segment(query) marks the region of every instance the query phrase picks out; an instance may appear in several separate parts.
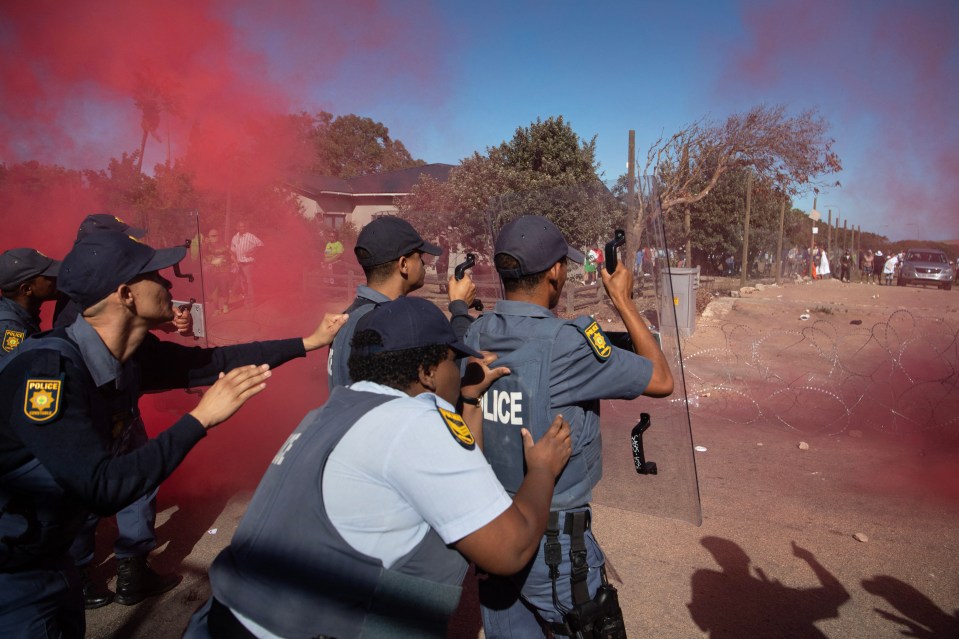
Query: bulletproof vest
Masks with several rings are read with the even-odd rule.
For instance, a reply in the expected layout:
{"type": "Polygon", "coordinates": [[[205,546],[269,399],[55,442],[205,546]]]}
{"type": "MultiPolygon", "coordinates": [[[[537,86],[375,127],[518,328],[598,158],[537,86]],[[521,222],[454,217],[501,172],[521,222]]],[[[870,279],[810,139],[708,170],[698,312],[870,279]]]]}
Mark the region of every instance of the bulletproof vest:
{"type": "Polygon", "coordinates": [[[340,330],[330,346],[327,365],[328,381],[328,386],[330,390],[337,386],[344,386],[351,383],[348,367],[348,360],[351,347],[350,342],[355,331],[355,327],[360,318],[375,308],[377,303],[366,298],[358,296],[344,312],[350,315],[348,321],[340,330]]]}
{"type": "Polygon", "coordinates": [[[280,450],[260,484],[230,546],[217,557],[209,570],[215,599],[278,635],[295,639],[321,635],[347,639],[353,637],[445,637],[448,620],[458,603],[467,564],[458,552],[447,547],[432,528],[422,541],[388,570],[379,559],[362,554],[345,542],[327,516],[322,496],[322,473],[329,455],[352,426],[369,411],[397,397],[336,387],[325,406],[308,414],[280,450]]]}
{"type": "MultiPolygon", "coordinates": [[[[478,318],[472,325],[464,340],[474,349],[490,351],[499,355],[495,365],[508,367],[512,373],[495,381],[482,396],[484,453],[500,482],[510,494],[515,494],[524,480],[525,460],[521,429],[525,427],[536,442],[545,434],[556,415],[561,413],[572,425],[577,418],[583,424],[584,418],[582,407],[570,406],[555,408],[551,407],[550,382],[553,343],[563,325],[584,321],[593,322],[588,318],[570,321],[553,318],[541,318],[533,322],[524,322],[522,327],[509,325],[509,316],[501,316],[495,322],[493,313],[478,318]]],[[[601,437],[597,431],[586,438],[582,432],[577,436],[574,432],[572,454],[554,489],[551,511],[585,505],[591,498],[591,489],[602,477],[601,437]]]]}
{"type": "MultiPolygon", "coordinates": [[[[58,559],[69,547],[81,527],[87,512],[76,499],[68,495],[38,460],[32,458],[26,463],[0,476],[0,573],[40,568],[58,559]]],[[[40,348],[57,351],[83,369],[82,357],[76,346],[66,339],[52,337],[41,340],[31,338],[20,345],[18,352],[40,348]]],[[[14,359],[9,357],[0,361],[0,372],[14,359]]]]}

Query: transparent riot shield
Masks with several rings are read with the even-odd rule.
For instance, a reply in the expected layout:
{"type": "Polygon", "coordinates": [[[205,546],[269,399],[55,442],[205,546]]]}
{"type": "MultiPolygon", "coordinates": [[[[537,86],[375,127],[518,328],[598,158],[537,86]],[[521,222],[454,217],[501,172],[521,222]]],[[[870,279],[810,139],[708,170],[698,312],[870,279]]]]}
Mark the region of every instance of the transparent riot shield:
{"type": "Polygon", "coordinates": [[[163,339],[189,345],[207,346],[207,329],[204,288],[202,244],[199,222],[199,212],[195,210],[166,210],[147,213],[143,225],[148,233],[142,240],[154,248],[167,248],[177,246],[186,246],[188,255],[177,265],[163,273],[173,284],[172,291],[174,307],[189,308],[193,320],[193,334],[186,336],[180,335],[169,325],[156,329],[163,339]]]}
{"type": "Polygon", "coordinates": [[[689,313],[695,313],[694,287],[684,285],[694,270],[679,268],[676,252],[668,244],[659,199],[652,178],[639,180],[632,218],[627,211],[628,249],[634,254],[624,256],[634,269],[634,302],[653,327],[674,378],[674,391],[669,397],[660,399],[642,397],[629,401],[619,400],[604,402],[602,416],[604,476],[594,490],[594,501],[610,506],[701,524],[702,517],[682,359],[681,338],[689,335],[689,313]],[[629,220],[635,220],[633,228],[628,230],[629,220]]]}
{"type": "MultiPolygon", "coordinates": [[[[492,238],[503,225],[524,214],[546,215],[565,231],[569,242],[585,252],[593,248],[605,254],[605,243],[614,239],[616,229],[626,230],[626,243],[615,250],[624,268],[634,268],[634,303],[653,325],[674,378],[674,392],[666,399],[603,400],[601,407],[603,478],[593,490],[593,501],[614,507],[701,524],[701,509],[679,338],[689,336],[677,323],[677,309],[695,312],[695,300],[673,289],[673,280],[680,275],[675,256],[668,246],[659,199],[651,179],[641,179],[632,204],[621,184],[611,189],[600,183],[507,194],[493,199],[486,213],[487,243],[475,235],[467,241],[476,242],[479,250],[492,252],[492,238]],[[643,433],[640,423],[649,424],[643,433]],[[640,253],[643,257],[641,265],[636,259],[640,253]]],[[[593,277],[584,269],[570,263],[569,277],[555,313],[567,319],[588,313],[594,316],[614,343],[631,349],[626,334],[611,328],[621,321],[607,296],[598,273],[593,277]]]]}

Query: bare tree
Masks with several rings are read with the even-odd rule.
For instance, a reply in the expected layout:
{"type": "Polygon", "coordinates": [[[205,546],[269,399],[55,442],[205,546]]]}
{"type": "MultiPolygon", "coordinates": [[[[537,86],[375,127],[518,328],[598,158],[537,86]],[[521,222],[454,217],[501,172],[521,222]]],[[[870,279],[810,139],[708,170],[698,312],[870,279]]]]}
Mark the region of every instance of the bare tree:
{"type": "Polygon", "coordinates": [[[653,170],[657,178],[663,210],[694,203],[704,198],[716,185],[723,174],[730,169],[749,167],[754,171],[758,182],[767,182],[782,192],[794,195],[817,183],[819,177],[842,170],[840,159],[832,150],[834,140],[826,136],[828,125],[814,110],[807,110],[796,116],[788,117],[785,107],[759,105],[742,114],[734,114],[721,124],[714,124],[704,120],[697,121],[668,138],[661,138],[651,146],[647,155],[646,172],[653,170]]]}

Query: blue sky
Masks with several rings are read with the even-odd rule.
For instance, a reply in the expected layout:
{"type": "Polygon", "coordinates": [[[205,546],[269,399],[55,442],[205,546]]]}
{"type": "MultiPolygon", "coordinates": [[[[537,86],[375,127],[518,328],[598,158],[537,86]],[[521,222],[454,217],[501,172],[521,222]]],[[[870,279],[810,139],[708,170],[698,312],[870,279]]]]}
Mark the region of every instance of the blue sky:
{"type": "MultiPolygon", "coordinates": [[[[60,18],[54,1],[37,0],[47,11],[0,9],[0,45],[9,55],[30,59],[42,84],[64,84],[53,108],[52,92],[17,111],[0,96],[0,161],[38,158],[70,165],[82,161],[101,168],[111,156],[136,147],[138,122],[124,78],[144,65],[177,78],[192,95],[183,126],[215,111],[216,99],[236,107],[354,113],[380,121],[420,159],[449,164],[510,138],[517,127],[561,114],[585,140],[597,135],[598,160],[608,180],[625,172],[628,130],[636,130],[639,168],[651,143],[701,118],[718,121],[758,104],[785,104],[792,114],[814,107],[827,119],[844,165],[841,188],[820,194],[819,207],[888,237],[959,238],[959,125],[959,3],[951,0],[794,0],[477,2],[359,0],[349,3],[285,0],[268,5],[250,0],[147,0],[129,5],[90,0],[88,13],[60,18]],[[50,126],[68,141],[44,135],[44,124],[30,119],[46,109],[60,110],[50,126]],[[9,50],[11,35],[36,41],[34,47],[9,50]],[[82,42],[78,34],[90,32],[96,41],[82,42]]],[[[166,144],[150,143],[146,165],[161,161],[166,144]]],[[[800,209],[812,208],[812,195],[796,200],[800,209]]],[[[185,136],[171,132],[175,153],[185,136]]]]}
{"type": "MultiPolygon", "coordinates": [[[[792,113],[815,107],[828,121],[845,169],[838,177],[844,187],[821,193],[817,207],[887,236],[928,238],[959,237],[955,182],[959,133],[952,114],[959,113],[959,3],[921,0],[914,2],[542,2],[432,3],[431,30],[443,30],[434,44],[436,90],[392,91],[352,98],[348,64],[332,85],[344,87],[336,92],[339,110],[366,114],[388,124],[419,158],[448,163],[509,138],[517,127],[551,115],[563,115],[584,139],[598,135],[598,158],[608,179],[625,172],[628,129],[636,130],[638,163],[642,165],[651,142],[703,117],[719,121],[759,103],[785,104],[792,113]]],[[[813,207],[812,195],[796,200],[804,211],[813,207]]],[[[330,87],[320,87],[313,96],[321,100],[330,87]]]]}

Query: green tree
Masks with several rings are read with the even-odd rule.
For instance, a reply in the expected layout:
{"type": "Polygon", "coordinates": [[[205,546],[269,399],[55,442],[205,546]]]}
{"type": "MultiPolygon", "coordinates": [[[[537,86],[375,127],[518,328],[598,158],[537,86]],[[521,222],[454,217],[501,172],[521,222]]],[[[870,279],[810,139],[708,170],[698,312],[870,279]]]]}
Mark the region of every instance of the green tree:
{"type": "Polygon", "coordinates": [[[475,153],[454,169],[444,184],[425,177],[400,204],[401,213],[425,233],[435,236],[442,234],[466,246],[491,252],[493,234],[506,223],[524,214],[538,214],[546,216],[559,226],[573,244],[587,244],[607,235],[622,215],[619,205],[601,182],[595,157],[595,137],[588,141],[581,140],[568,122],[560,116],[534,122],[528,127],[518,127],[512,139],[487,149],[485,154],[475,153]]]}
{"type": "Polygon", "coordinates": [[[392,139],[386,126],[369,118],[352,114],[335,117],[326,112],[321,112],[314,119],[314,129],[312,134],[316,150],[317,164],[315,168],[319,173],[342,178],[347,178],[420,166],[426,162],[413,158],[401,141],[392,139]]]}

